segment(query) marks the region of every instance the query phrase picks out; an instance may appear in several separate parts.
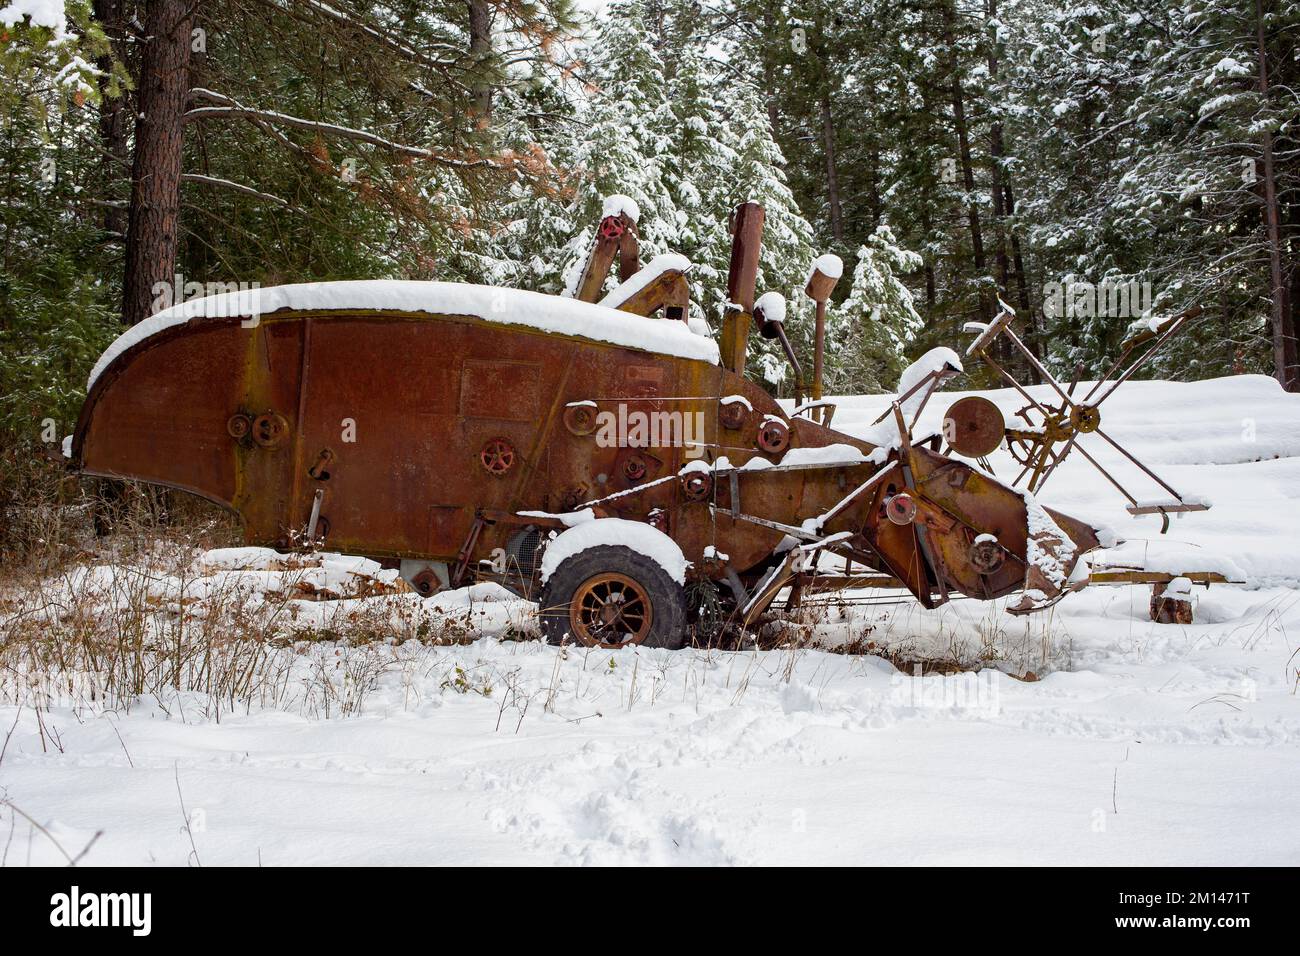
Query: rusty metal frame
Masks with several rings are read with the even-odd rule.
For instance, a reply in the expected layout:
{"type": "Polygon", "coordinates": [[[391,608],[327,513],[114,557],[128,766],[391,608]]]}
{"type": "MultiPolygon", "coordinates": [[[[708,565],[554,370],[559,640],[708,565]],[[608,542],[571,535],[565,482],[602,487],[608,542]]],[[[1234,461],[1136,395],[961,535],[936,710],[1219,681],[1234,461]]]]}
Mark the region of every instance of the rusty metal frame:
{"type": "Polygon", "coordinates": [[[1023,468],[1012,484],[1025,483],[1026,491],[1037,493],[1071,451],[1076,449],[1129,503],[1127,510],[1134,515],[1159,513],[1163,518],[1162,533],[1168,529],[1170,513],[1207,510],[1206,504],[1186,500],[1183,495],[1100,427],[1099,406],[1190,321],[1203,312],[1197,305],[1160,323],[1154,330],[1142,332],[1123,343],[1121,354],[1081,401],[1073,397],[1083,368],[1077,367],[1070,385],[1064,388],[1012,329],[1015,312],[1004,303],[994,321],[980,331],[967,350],[993,369],[1028,402],[1017,414],[1032,426],[1031,409],[1043,417],[1040,428],[1007,428],[1008,449],[1023,468]],[[1177,503],[1146,507],[1083,447],[1078,435],[1094,432],[1169,494],[1177,503]],[[1061,399],[1060,406],[1046,405],[1033,397],[991,354],[988,347],[1000,336],[1006,337],[1061,399]],[[1090,400],[1139,347],[1153,342],[1094,402],[1090,400]]]}

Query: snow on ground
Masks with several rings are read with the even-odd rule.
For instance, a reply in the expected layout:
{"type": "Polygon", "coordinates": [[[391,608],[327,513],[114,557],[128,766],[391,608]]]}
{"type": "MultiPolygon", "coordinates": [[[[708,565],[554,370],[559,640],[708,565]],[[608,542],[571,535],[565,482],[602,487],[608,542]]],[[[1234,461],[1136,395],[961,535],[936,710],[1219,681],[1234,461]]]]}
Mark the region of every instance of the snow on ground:
{"type": "MultiPolygon", "coordinates": [[[[1292,803],[1300,781],[1300,526],[1300,401],[1261,377],[1243,377],[1196,384],[1129,383],[1103,406],[1103,428],[1186,493],[1211,498],[1213,510],[1176,520],[1162,542],[1157,518],[1130,519],[1119,496],[1074,455],[1039,495],[1043,503],[1114,528],[1148,553],[1231,561],[1250,583],[1196,588],[1194,625],[1152,624],[1146,588],[1088,588],[1041,615],[1012,619],[998,603],[963,600],[929,613],[884,591],[801,614],[794,631],[828,642],[874,643],[903,657],[989,663],[978,673],[914,676],[877,657],[808,649],[763,651],[559,650],[528,639],[527,605],[484,590],[423,601],[403,592],[351,599],[481,617],[485,637],[469,645],[437,646],[417,640],[352,648],[319,642],[293,654],[292,673],[272,700],[231,710],[196,692],[147,696],[104,709],[73,698],[40,710],[0,704],[0,791],[75,855],[100,830],[85,863],[168,864],[472,863],[673,864],[817,863],[1300,864],[1292,803]],[[321,676],[351,694],[347,716],[324,716],[321,676]]],[[[7,865],[61,860],[51,839],[0,808],[0,838],[7,865]]],[[[369,566],[327,561],[311,571],[313,588],[357,593],[357,580],[380,580],[369,566]]],[[[866,429],[886,398],[841,399],[836,426],[866,429]]],[[[208,574],[249,575],[247,555],[209,558],[208,574]]],[[[921,425],[937,427],[952,393],[933,398],[921,425]]],[[[296,601],[305,614],[328,615],[344,601],[296,601]]],[[[1108,464],[1119,460],[1094,436],[1085,446],[1108,464]]],[[[1014,413],[1014,395],[986,393],[1014,413]]],[[[283,591],[285,582],[263,577],[256,586],[283,591]]]]}

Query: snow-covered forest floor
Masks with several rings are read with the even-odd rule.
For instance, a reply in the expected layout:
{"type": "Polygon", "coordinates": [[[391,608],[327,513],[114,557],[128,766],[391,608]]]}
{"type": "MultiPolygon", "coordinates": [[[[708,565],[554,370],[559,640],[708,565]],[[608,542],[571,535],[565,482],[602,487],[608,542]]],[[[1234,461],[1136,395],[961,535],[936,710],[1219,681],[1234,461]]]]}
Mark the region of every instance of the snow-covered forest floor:
{"type": "MultiPolygon", "coordinates": [[[[1114,559],[1160,569],[1240,572],[1249,583],[1195,589],[1194,625],[1152,624],[1146,587],[1093,587],[1028,620],[1007,616],[1001,602],[958,601],[929,613],[891,593],[865,592],[800,615],[783,650],[591,651],[547,647],[535,639],[532,606],[488,585],[423,601],[362,560],[327,558],[286,561],[247,549],[201,553],[186,563],[162,549],[150,567],[93,560],[35,591],[8,585],[0,597],[0,800],[0,852],[6,865],[62,862],[64,852],[89,864],[536,863],[766,863],[1297,864],[1300,851],[1291,805],[1300,781],[1300,434],[1300,401],[1264,377],[1246,376],[1190,384],[1130,382],[1103,406],[1104,428],[1184,493],[1210,498],[1212,511],[1182,517],[1162,538],[1157,518],[1130,519],[1119,495],[1076,454],[1056,472],[1040,499],[1073,515],[1108,524],[1129,542],[1114,559]],[[141,622],[175,649],[163,658],[89,657],[85,648],[130,649],[140,636],[119,622],[141,622]],[[896,659],[942,666],[918,677],[861,650],[869,644],[896,659]],[[236,631],[263,640],[222,641],[236,631]]],[[[882,396],[842,399],[835,425],[851,432],[866,427],[888,403],[882,396]]],[[[1092,436],[1085,446],[1143,498],[1163,495],[1092,436]]],[[[921,423],[935,426],[955,393],[940,393],[921,423]]],[[[983,392],[1014,413],[1014,392],[983,392]]],[[[1000,453],[992,464],[1006,478],[1011,466],[1000,453]]]]}

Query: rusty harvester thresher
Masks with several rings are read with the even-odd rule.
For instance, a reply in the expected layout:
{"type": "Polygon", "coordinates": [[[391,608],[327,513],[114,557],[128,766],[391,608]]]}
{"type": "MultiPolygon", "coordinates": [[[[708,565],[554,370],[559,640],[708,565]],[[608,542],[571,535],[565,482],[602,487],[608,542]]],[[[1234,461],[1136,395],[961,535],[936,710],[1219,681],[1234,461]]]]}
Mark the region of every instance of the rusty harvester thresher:
{"type": "MultiPolygon", "coordinates": [[[[142,480],[200,495],[240,514],[248,543],[286,549],[318,546],[393,562],[421,594],[490,579],[541,601],[544,634],[594,645],[681,646],[688,636],[687,587],[709,586],[733,621],[751,625],[784,588],[823,590],[887,578],[929,608],[959,594],[987,600],[1022,591],[1009,609],[1019,614],[1046,607],[1088,579],[1074,573],[1082,555],[1099,545],[1098,531],[942,451],[943,436],[914,436],[916,417],[931,393],[962,369],[954,352],[938,350],[908,371],[902,392],[868,442],[831,429],[832,408],[819,401],[824,306],[839,273],[832,256],[819,260],[805,291],[818,305],[812,403],[791,415],[743,375],[750,327],[779,340],[798,367],[782,328],[783,303],[754,294],[764,211],[750,202],[735,210],[727,311],[717,342],[689,318],[688,262],[676,255],[639,263],[634,206],[610,202],[578,281],[567,297],[449,283],[388,281],[292,285],[183,302],[126,332],[99,360],[68,453],[83,474],[142,480]],[[841,557],[839,574],[815,574],[817,555],[841,557]],[[621,284],[600,297],[616,260],[621,284]],[[680,427],[637,429],[646,420],[680,427]]],[[[969,408],[948,448],[977,458],[1003,439],[1001,416],[969,408]]],[[[1006,315],[979,340],[1008,331],[1006,315]]]]}

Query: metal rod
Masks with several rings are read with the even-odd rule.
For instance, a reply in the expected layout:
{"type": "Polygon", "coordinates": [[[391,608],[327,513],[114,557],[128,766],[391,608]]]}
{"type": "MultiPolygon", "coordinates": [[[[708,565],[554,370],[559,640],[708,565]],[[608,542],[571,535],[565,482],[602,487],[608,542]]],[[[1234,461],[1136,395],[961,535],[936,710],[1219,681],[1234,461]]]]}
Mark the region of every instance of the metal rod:
{"type": "Polygon", "coordinates": [[[1077,437],[1077,433],[1073,433],[1062,448],[1059,453],[1055,454],[1052,461],[1045,472],[1041,477],[1036,487],[1040,489],[1046,482],[1056,468],[1064,459],[1076,442],[1077,437]]]}
{"type": "Polygon", "coordinates": [[[1118,490],[1133,505],[1137,505],[1137,500],[1093,458],[1081,444],[1077,444],[1075,448],[1118,490]]]}
{"type": "Polygon", "coordinates": [[[1080,380],[1085,364],[1079,361],[1076,365],[1071,382],[1067,390],[1071,397],[1080,380]]]}
{"type": "Polygon", "coordinates": [[[1042,473],[1047,464],[1052,448],[1052,443],[1045,439],[1036,456],[1033,465],[1033,471],[1026,488],[1032,492],[1039,486],[1042,473]]]}
{"type": "MultiPolygon", "coordinates": [[[[821,540],[818,536],[810,534],[802,529],[774,521],[738,512],[733,515],[734,518],[765,527],[773,530],[780,531],[794,538],[812,542],[821,540]]],[[[715,506],[710,505],[710,511],[715,510],[715,506]]]]}
{"type": "Polygon", "coordinates": [[[1165,331],[1147,351],[1139,358],[1133,364],[1094,404],[1099,405],[1122,384],[1127,380],[1152,357],[1156,354],[1166,341],[1191,317],[1187,312],[1173,320],[1165,331]]]}
{"type": "MultiPolygon", "coordinates": [[[[796,387],[798,388],[803,379],[803,375],[801,366],[785,332],[783,322],[774,323],[777,336],[794,371],[795,375],[796,387]]],[[[816,397],[820,397],[820,369],[815,366],[814,373],[815,382],[814,389],[818,393],[816,397]]],[[[815,361],[820,361],[820,352],[815,357],[815,361]]]]}
{"type": "Polygon", "coordinates": [[[1024,354],[1030,363],[1039,373],[1057,392],[1067,404],[1072,404],[1069,396],[1054,377],[1031,352],[1008,325],[1002,330],[1024,354]]]}
{"type": "MultiPolygon", "coordinates": [[[[915,394],[918,390],[935,379],[939,378],[941,374],[936,371],[932,371],[922,378],[905,393],[897,397],[892,404],[899,405],[915,394]]],[[[883,421],[891,412],[887,410],[874,420],[872,424],[877,424],[883,421]]]]}
{"type": "Polygon", "coordinates": [[[1162,479],[1154,472],[1099,428],[1094,431],[1099,435],[1150,477],[1176,498],[1181,504],[1183,500],[1180,493],[1162,479]]]}
{"type": "Polygon", "coordinates": [[[1095,383],[1084,398],[1083,403],[1088,403],[1092,396],[1100,388],[1101,388],[1115,371],[1120,368],[1132,353],[1135,347],[1130,344],[1095,383]]]}
{"type": "Polygon", "coordinates": [[[813,400],[821,400],[823,393],[823,370],[825,335],[826,303],[824,299],[815,302],[816,309],[815,318],[815,344],[812,395],[813,400]]]}
{"type": "Polygon", "coordinates": [[[321,509],[324,493],[324,489],[318,488],[315,492],[313,498],[313,502],[306,534],[309,543],[315,539],[316,530],[320,516],[321,509]]]}
{"type": "Polygon", "coordinates": [[[891,461],[874,475],[843,498],[832,509],[821,516],[819,528],[831,520],[855,498],[864,491],[873,486],[898,465],[897,461],[891,461]]]}
{"type": "Polygon", "coordinates": [[[981,351],[980,356],[1007,380],[1030,404],[1041,412],[1045,418],[1050,417],[1050,412],[1027,392],[1021,385],[994,360],[981,351]]]}

